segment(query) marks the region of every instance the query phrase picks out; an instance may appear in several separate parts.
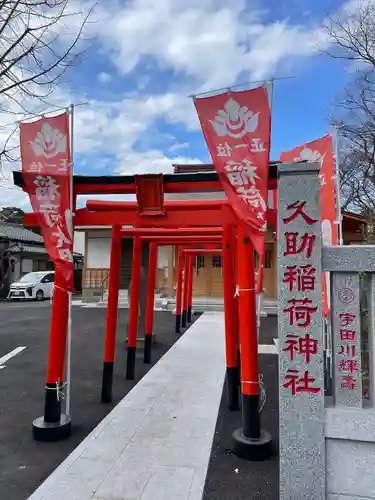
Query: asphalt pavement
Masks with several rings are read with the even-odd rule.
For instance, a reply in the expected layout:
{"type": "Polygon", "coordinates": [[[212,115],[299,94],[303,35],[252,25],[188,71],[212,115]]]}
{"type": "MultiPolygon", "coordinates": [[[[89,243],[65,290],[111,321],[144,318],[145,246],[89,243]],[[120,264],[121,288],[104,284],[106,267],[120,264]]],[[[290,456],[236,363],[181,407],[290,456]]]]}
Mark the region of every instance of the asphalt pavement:
{"type": "MultiPolygon", "coordinates": [[[[106,308],[89,309],[74,307],[72,314],[72,380],[71,393],[72,435],[68,440],[57,443],[38,443],[32,440],[32,422],[37,417],[43,415],[44,405],[44,392],[51,308],[49,301],[39,303],[31,302],[0,302],[0,499],[9,500],[25,500],[36,488],[68,455],[152,366],[143,364],[143,353],[139,350],[137,357],[136,382],[125,381],[125,366],[126,350],[124,346],[128,313],[127,309],[120,309],[117,335],[114,383],[114,399],[112,404],[104,405],[100,404],[101,385],[106,308]]],[[[153,349],[153,359],[154,363],[169,349],[178,338],[174,332],[175,318],[170,312],[155,312],[154,331],[158,337],[153,349]]]]}

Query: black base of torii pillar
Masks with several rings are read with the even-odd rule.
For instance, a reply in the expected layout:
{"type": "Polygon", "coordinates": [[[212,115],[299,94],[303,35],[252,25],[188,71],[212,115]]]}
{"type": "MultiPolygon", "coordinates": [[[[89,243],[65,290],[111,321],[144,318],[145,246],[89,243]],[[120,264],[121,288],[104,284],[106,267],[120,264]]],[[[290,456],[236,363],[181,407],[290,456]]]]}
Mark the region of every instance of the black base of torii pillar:
{"type": "Polygon", "coordinates": [[[71,421],[70,417],[63,413],[60,418],[59,422],[47,422],[44,417],[40,417],[34,420],[33,425],[33,436],[34,440],[38,441],[51,442],[55,442],[69,437],[71,433],[71,421]]]}

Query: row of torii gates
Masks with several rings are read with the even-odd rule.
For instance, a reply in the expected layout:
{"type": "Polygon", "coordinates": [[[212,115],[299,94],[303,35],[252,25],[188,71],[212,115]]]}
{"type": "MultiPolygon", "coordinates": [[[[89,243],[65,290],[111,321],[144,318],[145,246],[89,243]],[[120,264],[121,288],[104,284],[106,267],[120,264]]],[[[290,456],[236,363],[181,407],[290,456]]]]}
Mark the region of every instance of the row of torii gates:
{"type": "MultiPolygon", "coordinates": [[[[73,199],[75,208],[78,195],[136,194],[137,201],[87,201],[85,209],[75,209],[73,221],[75,228],[112,227],[112,245],[111,249],[107,317],[105,336],[101,402],[111,402],[113,380],[122,237],[133,237],[133,252],[128,333],[126,379],[135,379],[135,373],[141,275],[142,243],[149,242],[149,253],[144,352],[144,363],[151,363],[155,280],[158,245],[178,245],[177,287],[176,292],[176,335],[191,321],[193,269],[194,257],[199,254],[220,253],[223,260],[225,326],[226,378],[229,409],[237,411],[240,407],[240,386],[242,398],[242,428],[234,431],[233,450],[240,457],[256,460],[268,458],[272,451],[271,435],[261,429],[259,407],[260,391],[258,367],[254,250],[253,246],[239,224],[227,200],[190,200],[164,201],[164,193],[222,192],[222,187],[216,173],[126,176],[73,176],[73,199]]],[[[36,440],[52,441],[68,437],[71,431],[70,417],[62,413],[61,394],[64,371],[69,302],[67,293],[59,286],[60,274],[56,273],[50,332],[44,415],[33,422],[33,435],[36,440]]],[[[276,189],[277,166],[270,165],[269,190],[276,189]]],[[[38,226],[36,214],[25,214],[25,226],[38,226]]],[[[25,189],[21,172],[14,172],[14,183],[25,189]]],[[[268,210],[269,222],[275,223],[276,212],[268,210]]]]}

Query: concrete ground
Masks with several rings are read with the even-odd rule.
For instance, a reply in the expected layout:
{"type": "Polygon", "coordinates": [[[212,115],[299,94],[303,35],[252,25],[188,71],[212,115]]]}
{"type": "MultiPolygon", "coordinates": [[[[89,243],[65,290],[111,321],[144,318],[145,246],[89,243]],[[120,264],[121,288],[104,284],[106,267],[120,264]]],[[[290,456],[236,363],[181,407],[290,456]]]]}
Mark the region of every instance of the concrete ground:
{"type": "MultiPolygon", "coordinates": [[[[278,439],[278,356],[274,354],[259,354],[259,365],[265,387],[267,400],[261,415],[262,427],[272,434],[274,445],[274,456],[266,462],[247,462],[236,457],[231,451],[233,430],[242,427],[241,416],[241,411],[232,412],[227,409],[226,393],[224,389],[222,398],[212,447],[210,460],[202,500],[279,500],[278,439]]],[[[272,344],[277,325],[277,317],[269,317],[261,321],[260,344],[272,344]]]]}
{"type": "MultiPolygon", "coordinates": [[[[246,500],[258,499],[276,500],[278,496],[278,471],[277,354],[260,354],[260,367],[267,393],[267,402],[262,414],[263,427],[271,432],[275,440],[275,456],[267,462],[252,463],[241,460],[231,454],[231,436],[234,429],[241,426],[241,412],[228,412],[223,384],[225,372],[224,353],[224,319],[222,313],[206,313],[186,332],[174,346],[51,475],[28,500],[48,500],[54,498],[69,500],[246,500]]],[[[272,346],[277,318],[269,318],[262,321],[261,346],[272,346]]]]}
{"type": "Polygon", "coordinates": [[[100,424],[42,485],[28,500],[50,500],[54,499],[75,500],[201,500],[225,374],[224,323],[223,313],[208,313],[200,317],[168,352],[100,424]]]}
{"type": "MultiPolygon", "coordinates": [[[[106,309],[89,309],[73,308],[72,361],[72,399],[71,408],[73,428],[72,436],[68,440],[57,443],[37,443],[33,441],[31,429],[32,421],[43,414],[45,377],[48,343],[49,339],[50,305],[48,301],[41,303],[26,302],[18,303],[0,302],[0,499],[9,500],[25,500],[37,487],[71,452],[80,443],[135,384],[125,380],[125,351],[123,342],[127,321],[127,311],[123,309],[119,312],[119,317],[114,384],[114,400],[112,405],[100,405],[101,376],[106,309]],[[26,347],[13,357],[14,349],[26,347]]],[[[175,317],[169,312],[155,312],[155,332],[158,338],[153,351],[153,360],[157,361],[177,340],[174,331],[175,317]]],[[[143,364],[142,353],[138,352],[136,381],[143,377],[150,367],[143,364]]]]}

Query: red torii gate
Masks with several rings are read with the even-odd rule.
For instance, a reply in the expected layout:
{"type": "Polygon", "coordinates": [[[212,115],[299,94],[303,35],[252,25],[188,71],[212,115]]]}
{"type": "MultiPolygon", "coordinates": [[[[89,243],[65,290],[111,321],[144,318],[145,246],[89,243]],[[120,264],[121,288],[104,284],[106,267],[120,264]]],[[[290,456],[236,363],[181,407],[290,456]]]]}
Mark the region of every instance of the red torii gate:
{"type": "MultiPolygon", "coordinates": [[[[122,206],[115,202],[105,211],[103,206],[88,203],[87,208],[75,210],[74,226],[113,226],[131,225],[141,228],[182,228],[186,227],[206,229],[213,226],[224,228],[227,236],[237,223],[228,202],[218,200],[201,202],[161,202],[155,211],[155,188],[150,209],[139,194],[146,191],[145,187],[146,181],[155,181],[159,195],[164,191],[173,193],[222,191],[216,173],[204,174],[184,174],[169,176],[145,176],[141,179],[131,176],[121,178],[112,176],[102,177],[101,181],[93,182],[93,177],[75,176],[73,186],[73,200],[79,194],[90,194],[137,193],[137,205],[126,204],[122,206]],[[96,207],[101,211],[93,211],[96,207]]],[[[234,433],[234,448],[235,452],[248,458],[264,458],[271,453],[271,443],[265,439],[261,431],[258,411],[259,387],[257,364],[256,333],[250,331],[252,327],[245,319],[252,320],[255,314],[253,250],[249,240],[239,231],[237,240],[238,264],[237,274],[234,265],[232,271],[234,276],[238,274],[240,318],[240,338],[242,357],[243,428],[234,433]]],[[[61,402],[57,396],[60,387],[47,377],[47,385],[56,385],[56,391],[46,391],[46,404],[44,416],[34,422],[34,438],[42,440],[54,440],[66,437],[70,432],[70,418],[61,414],[61,402]]],[[[63,341],[66,337],[64,321],[60,321],[60,329],[52,319],[49,358],[49,365],[54,363],[61,367],[61,354],[65,355],[63,341]]],[[[52,315],[64,319],[65,306],[56,293],[52,315]]],[[[233,254],[235,250],[234,239],[229,238],[230,243],[223,247],[223,257],[225,263],[226,253],[233,254]]],[[[26,214],[25,225],[38,226],[36,214],[26,214]]],[[[15,185],[23,186],[22,174],[14,172],[15,185]]],[[[228,310],[229,291],[224,290],[225,311],[228,310]]],[[[139,249],[141,241],[138,236],[134,236],[134,246],[139,249]]],[[[271,182],[274,188],[275,170],[274,175],[270,172],[271,182]]],[[[269,213],[271,221],[274,215],[269,213]]]]}
{"type": "MultiPolygon", "coordinates": [[[[185,306],[186,316],[186,322],[191,323],[192,306],[193,292],[193,279],[194,263],[193,259],[195,256],[209,254],[222,254],[222,249],[182,249],[182,251],[185,255],[185,258],[188,259],[188,275],[187,288],[185,293],[184,289],[184,298],[186,293],[186,302],[185,306]]],[[[183,323],[182,326],[186,326],[183,323]]]]}
{"type": "MultiPolygon", "coordinates": [[[[237,242],[238,266],[238,276],[239,308],[241,312],[240,329],[241,373],[241,388],[243,404],[243,427],[234,432],[234,450],[240,456],[256,459],[270,455],[272,449],[270,440],[267,433],[262,434],[260,425],[259,406],[259,384],[256,319],[254,250],[250,241],[239,225],[237,242]]],[[[136,339],[138,323],[138,305],[139,301],[141,254],[141,241],[139,235],[151,231],[146,228],[133,228],[120,231],[128,236],[134,235],[132,278],[131,301],[135,304],[130,306],[126,378],[134,380],[135,368],[136,339]]],[[[163,235],[182,236],[188,235],[222,233],[222,229],[208,228],[178,228],[164,230],[163,235]]],[[[184,310],[189,311],[189,290],[191,279],[191,264],[189,260],[187,266],[186,292],[184,296],[184,310]]],[[[237,367],[227,376],[228,382],[229,401],[233,403],[232,388],[238,380],[237,367]]],[[[96,209],[114,207],[119,210],[124,202],[92,202],[89,206],[96,209]]],[[[232,346],[233,340],[227,334],[228,345],[232,346]]],[[[196,204],[198,212],[203,207],[201,202],[196,204]]],[[[234,307],[229,307],[228,315],[234,311],[234,307]]],[[[215,209],[221,204],[214,202],[215,209]]],[[[157,229],[150,232],[157,235],[157,229]]],[[[233,252],[233,247],[227,245],[229,249],[233,252]]],[[[180,203],[173,203],[175,208],[180,203]]],[[[239,405],[234,402],[233,408],[239,405]]],[[[226,324],[234,320],[230,318],[226,324]]],[[[220,206],[226,206],[226,201],[220,206]]],[[[232,214],[233,219],[232,224],[236,222],[232,214]]],[[[195,204],[191,203],[189,209],[195,204]]],[[[231,301],[235,299],[235,293],[231,301]]],[[[230,300],[228,295],[227,302],[230,300]]]]}
{"type": "MultiPolygon", "coordinates": [[[[161,245],[178,245],[178,255],[190,254],[194,255],[201,255],[205,253],[214,254],[222,253],[222,249],[217,247],[214,243],[206,243],[202,245],[201,242],[196,242],[195,246],[191,244],[183,244],[183,241],[169,240],[150,242],[147,293],[145,330],[144,363],[151,363],[151,342],[153,326],[154,303],[155,281],[157,247],[161,245]]],[[[187,322],[191,323],[191,314],[193,291],[193,262],[191,261],[185,271],[186,278],[184,282],[184,300],[186,300],[188,305],[188,311],[184,307],[185,315],[185,321],[182,325],[184,328],[187,322]]],[[[181,311],[182,285],[182,270],[178,269],[178,275],[176,291],[176,333],[181,333],[181,311]]],[[[217,240],[219,244],[221,240],[217,240]]],[[[147,241],[147,238],[143,238],[147,241]]]]}
{"type": "MultiPolygon", "coordinates": [[[[144,237],[141,236],[141,240],[147,240],[150,244],[149,268],[148,281],[148,291],[155,289],[155,284],[154,267],[156,271],[156,246],[168,245],[169,246],[174,245],[183,246],[186,248],[192,247],[205,249],[212,248],[221,248],[222,237],[219,234],[218,236],[212,235],[204,238],[200,237],[198,241],[194,236],[184,236],[172,238],[163,236],[163,237],[154,236],[144,237]],[[220,245],[215,247],[215,242],[220,245]]],[[[181,321],[181,307],[182,285],[182,277],[184,258],[184,256],[179,247],[177,263],[177,278],[176,301],[176,333],[180,333],[181,321]]],[[[149,293],[148,298],[148,304],[153,304],[153,297],[151,298],[149,293]]],[[[146,307],[146,325],[149,320],[146,307]]],[[[145,330],[150,332],[150,326],[145,330]]],[[[186,310],[185,312],[185,325],[186,323],[186,310]]]]}
{"type": "MultiPolygon", "coordinates": [[[[135,378],[135,368],[136,342],[138,327],[138,309],[140,290],[141,262],[141,245],[142,243],[141,236],[147,237],[148,236],[157,235],[161,231],[148,228],[130,228],[119,231],[122,236],[134,236],[133,245],[132,275],[130,304],[128,334],[128,344],[127,359],[126,378],[132,380],[135,378]]],[[[179,228],[175,229],[165,229],[161,232],[163,236],[169,236],[171,240],[184,237],[191,236],[196,239],[200,236],[213,235],[220,235],[224,232],[219,228],[179,228]]],[[[187,258],[188,262],[186,276],[186,284],[184,298],[185,308],[186,314],[189,306],[190,283],[192,280],[192,262],[187,258]]],[[[147,337],[145,347],[147,350],[151,350],[151,337],[147,337]]],[[[104,376],[105,371],[103,371],[103,380],[104,376]]],[[[151,289],[147,292],[151,293],[151,289]]],[[[111,335],[115,335],[114,331],[111,335]]]]}

